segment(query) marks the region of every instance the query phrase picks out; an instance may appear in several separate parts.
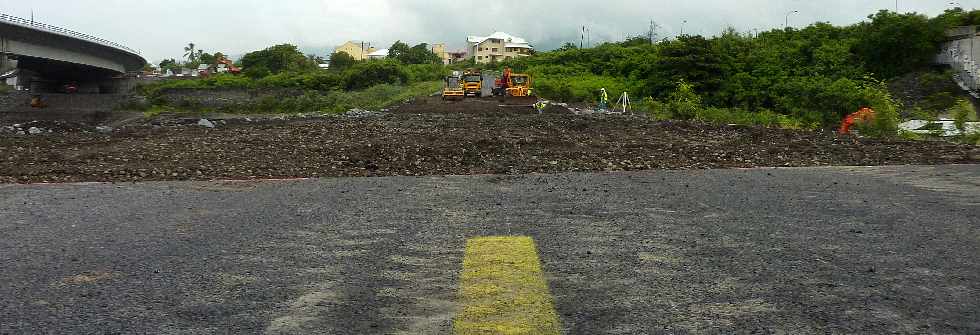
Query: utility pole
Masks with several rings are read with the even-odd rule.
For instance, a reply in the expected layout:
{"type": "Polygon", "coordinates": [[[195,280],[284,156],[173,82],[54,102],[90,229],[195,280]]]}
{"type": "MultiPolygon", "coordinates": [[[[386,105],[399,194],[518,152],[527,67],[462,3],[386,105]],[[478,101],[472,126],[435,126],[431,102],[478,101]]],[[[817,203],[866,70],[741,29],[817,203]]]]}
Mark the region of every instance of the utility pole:
{"type": "Polygon", "coordinates": [[[652,19],[650,22],[650,29],[648,34],[648,38],[650,42],[650,44],[653,44],[654,36],[654,22],[652,19]]]}
{"type": "Polygon", "coordinates": [[[650,23],[649,39],[651,44],[654,44],[658,36],[657,30],[660,28],[660,25],[658,24],[653,20],[651,20],[650,23]]]}
{"type": "Polygon", "coordinates": [[[582,26],[582,30],[580,44],[580,49],[584,49],[585,35],[586,30],[585,26],[582,26]]]}
{"type": "Polygon", "coordinates": [[[34,25],[34,11],[32,7],[31,12],[31,25],[34,25]]]}
{"type": "Polygon", "coordinates": [[[678,36],[683,36],[684,34],[684,30],[685,26],[688,22],[687,20],[683,20],[681,26],[680,31],[680,35],[678,36]]]}
{"type": "Polygon", "coordinates": [[[787,13],[786,16],[785,20],[784,29],[788,28],[788,24],[789,16],[793,14],[799,13],[798,9],[787,13]]]}

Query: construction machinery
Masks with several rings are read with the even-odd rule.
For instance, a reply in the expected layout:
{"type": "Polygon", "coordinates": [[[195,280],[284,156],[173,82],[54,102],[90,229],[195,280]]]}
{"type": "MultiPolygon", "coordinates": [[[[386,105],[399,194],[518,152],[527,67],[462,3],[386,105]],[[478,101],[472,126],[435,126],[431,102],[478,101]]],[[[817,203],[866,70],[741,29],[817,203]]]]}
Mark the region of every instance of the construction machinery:
{"type": "Polygon", "coordinates": [[[465,93],[463,83],[462,76],[459,71],[453,71],[453,74],[445,78],[445,84],[442,96],[443,100],[453,100],[462,99],[465,97],[465,93]]]}
{"type": "Polygon", "coordinates": [[[860,124],[866,124],[874,120],[876,115],[874,110],[870,108],[865,107],[854,113],[847,116],[843,122],[840,128],[839,133],[843,135],[850,134],[853,126],[860,124]]]}
{"type": "Polygon", "coordinates": [[[505,96],[520,97],[527,97],[532,95],[532,80],[530,75],[524,74],[518,74],[512,73],[511,69],[507,68],[506,67],[500,80],[499,80],[501,91],[505,96]]]}
{"type": "Polygon", "coordinates": [[[233,62],[222,56],[221,58],[217,59],[217,64],[224,64],[226,67],[228,72],[236,75],[241,73],[241,69],[239,67],[235,66],[233,62]]]}
{"type": "Polygon", "coordinates": [[[510,78],[510,84],[506,91],[508,96],[519,97],[527,97],[532,95],[531,81],[531,77],[526,74],[512,74],[510,78]]]}
{"type": "Polygon", "coordinates": [[[482,89],[483,77],[481,71],[478,69],[469,69],[464,72],[462,77],[463,81],[464,96],[471,96],[482,97],[482,89]]]}

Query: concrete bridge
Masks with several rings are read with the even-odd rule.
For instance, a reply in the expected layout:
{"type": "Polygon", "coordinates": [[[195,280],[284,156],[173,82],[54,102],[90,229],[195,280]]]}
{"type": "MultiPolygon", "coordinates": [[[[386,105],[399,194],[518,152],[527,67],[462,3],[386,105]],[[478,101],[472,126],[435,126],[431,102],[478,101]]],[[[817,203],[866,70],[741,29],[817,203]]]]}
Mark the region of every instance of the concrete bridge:
{"type": "Polygon", "coordinates": [[[15,86],[35,92],[57,92],[65,85],[71,83],[76,84],[82,93],[108,93],[114,90],[113,78],[129,72],[141,71],[146,61],[139,53],[122,45],[93,36],[0,13],[0,75],[12,81],[15,86]]]}

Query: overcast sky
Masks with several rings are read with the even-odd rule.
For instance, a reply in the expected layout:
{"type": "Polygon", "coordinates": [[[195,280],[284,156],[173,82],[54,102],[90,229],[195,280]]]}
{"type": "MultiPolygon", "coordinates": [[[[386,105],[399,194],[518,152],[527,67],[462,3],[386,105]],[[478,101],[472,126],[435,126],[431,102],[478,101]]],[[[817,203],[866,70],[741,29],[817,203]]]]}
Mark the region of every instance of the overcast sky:
{"type": "MultiPolygon", "coordinates": [[[[801,12],[790,16],[791,26],[804,26],[816,21],[825,21],[837,24],[855,23],[882,8],[895,9],[896,0],[783,0],[779,1],[749,0],[615,0],[593,1],[569,0],[507,0],[474,2],[443,0],[278,0],[172,0],[166,1],[133,0],[0,0],[0,12],[29,19],[32,10],[37,21],[105,38],[141,51],[149,61],[156,63],[165,58],[181,58],[186,43],[193,42],[206,51],[238,55],[279,43],[293,43],[319,55],[328,55],[335,46],[347,40],[363,40],[385,48],[398,39],[412,44],[445,42],[453,49],[462,49],[467,35],[487,35],[496,30],[526,38],[539,49],[552,49],[567,41],[578,42],[582,25],[590,27],[593,42],[620,40],[625,36],[647,32],[651,19],[659,24],[661,37],[685,33],[713,35],[730,25],[742,31],[782,27],[787,13],[796,9],[801,12]],[[486,7],[472,8],[481,3],[486,7]]],[[[952,6],[948,0],[899,0],[900,11],[913,11],[935,15],[952,6]]],[[[963,8],[976,8],[980,0],[957,1],[963,8]]]]}

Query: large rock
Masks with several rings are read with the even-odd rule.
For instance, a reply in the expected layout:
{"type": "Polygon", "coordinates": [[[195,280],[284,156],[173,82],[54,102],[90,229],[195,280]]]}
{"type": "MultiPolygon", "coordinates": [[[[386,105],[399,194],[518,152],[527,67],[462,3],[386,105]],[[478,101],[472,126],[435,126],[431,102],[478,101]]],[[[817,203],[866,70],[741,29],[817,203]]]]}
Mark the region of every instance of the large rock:
{"type": "Polygon", "coordinates": [[[214,123],[207,119],[201,119],[197,124],[200,126],[208,128],[215,128],[216,126],[214,123]]]}

